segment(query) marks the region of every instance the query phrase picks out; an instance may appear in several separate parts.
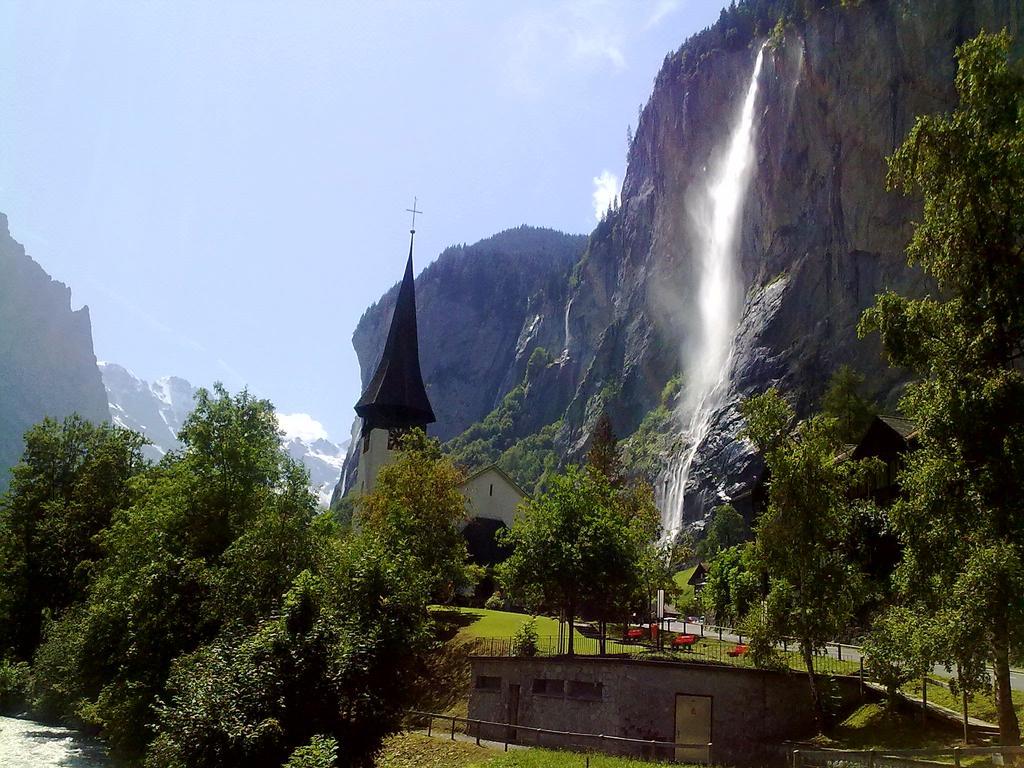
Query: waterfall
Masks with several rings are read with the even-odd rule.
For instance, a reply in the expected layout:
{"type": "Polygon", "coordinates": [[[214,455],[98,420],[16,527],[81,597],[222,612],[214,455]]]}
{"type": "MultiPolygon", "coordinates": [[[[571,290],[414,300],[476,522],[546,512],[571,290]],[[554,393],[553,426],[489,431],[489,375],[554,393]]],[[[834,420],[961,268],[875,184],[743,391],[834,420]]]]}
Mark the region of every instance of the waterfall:
{"type": "Polygon", "coordinates": [[[753,142],[755,105],[764,49],[764,44],[758,52],[743,104],[723,155],[693,211],[693,228],[696,245],[698,334],[688,346],[688,354],[683,355],[684,395],[677,414],[687,446],[664,472],[659,485],[659,504],[665,537],[673,537],[681,526],[686,492],[692,466],[698,450],[708,436],[715,413],[722,405],[728,389],[733,353],[733,339],[742,306],[742,288],[738,273],[736,239],[753,166],[753,142]]]}
{"type": "Polygon", "coordinates": [[[561,357],[564,360],[569,359],[570,353],[571,334],[570,329],[570,313],[574,297],[570,297],[566,306],[564,318],[564,348],[561,357]]]}

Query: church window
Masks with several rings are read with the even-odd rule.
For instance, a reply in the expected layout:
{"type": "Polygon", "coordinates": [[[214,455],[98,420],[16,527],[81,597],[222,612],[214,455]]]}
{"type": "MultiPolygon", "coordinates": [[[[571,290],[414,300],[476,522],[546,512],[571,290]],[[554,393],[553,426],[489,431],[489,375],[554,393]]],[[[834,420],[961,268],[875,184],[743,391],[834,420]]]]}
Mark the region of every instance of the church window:
{"type": "Polygon", "coordinates": [[[490,484],[489,495],[489,496],[493,496],[493,484],[494,483],[490,484]]]}

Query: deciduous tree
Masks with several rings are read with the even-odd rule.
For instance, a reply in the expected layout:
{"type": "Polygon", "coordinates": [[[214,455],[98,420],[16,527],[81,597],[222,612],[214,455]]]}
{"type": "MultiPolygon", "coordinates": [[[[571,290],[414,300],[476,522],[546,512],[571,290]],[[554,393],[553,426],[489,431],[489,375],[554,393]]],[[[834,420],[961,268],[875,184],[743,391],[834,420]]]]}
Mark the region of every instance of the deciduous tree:
{"type": "Polygon", "coordinates": [[[862,576],[846,553],[846,545],[853,513],[852,491],[868,471],[864,463],[838,460],[839,445],[833,420],[819,415],[798,423],[795,414],[776,389],[746,401],[741,408],[747,423],[744,433],[762,453],[770,475],[767,507],[757,521],[754,557],[758,569],[768,574],[768,594],[764,603],[763,629],[776,637],[795,636],[807,671],[818,729],[824,728],[824,708],[813,665],[814,653],[845,630],[861,597],[862,576]]]}
{"type": "Polygon", "coordinates": [[[467,517],[466,502],[459,487],[465,476],[442,451],[438,442],[427,437],[422,430],[414,430],[403,437],[395,460],[380,470],[373,492],[357,500],[359,522],[368,532],[386,539],[393,548],[405,551],[417,559],[422,569],[430,575],[430,588],[435,600],[448,603],[456,589],[469,583],[466,542],[459,529],[467,517]]]}
{"type": "Polygon", "coordinates": [[[923,195],[924,209],[907,250],[908,262],[918,265],[936,282],[936,294],[916,300],[887,292],[863,315],[861,333],[879,332],[890,362],[913,371],[916,379],[907,389],[901,409],[917,422],[920,448],[909,456],[900,480],[905,493],[890,515],[905,548],[904,563],[896,574],[904,590],[939,635],[960,637],[967,668],[989,657],[995,672],[1001,741],[1018,745],[1021,733],[1011,698],[1009,650],[1024,641],[1024,617],[1019,596],[1024,592],[1024,87],[1021,66],[1009,63],[1010,38],[1005,34],[983,34],[957,48],[959,105],[951,114],[919,117],[903,145],[890,157],[889,186],[923,195]]]}
{"type": "Polygon", "coordinates": [[[145,438],[134,432],[106,424],[94,425],[74,415],[59,423],[48,418],[26,432],[24,457],[13,469],[9,491],[0,501],[0,657],[7,650],[22,658],[29,658],[39,641],[44,614],[57,616],[76,600],[83,598],[91,570],[101,554],[95,538],[110,522],[115,511],[128,506],[132,497],[132,481],[147,465],[140,452],[145,438]]]}

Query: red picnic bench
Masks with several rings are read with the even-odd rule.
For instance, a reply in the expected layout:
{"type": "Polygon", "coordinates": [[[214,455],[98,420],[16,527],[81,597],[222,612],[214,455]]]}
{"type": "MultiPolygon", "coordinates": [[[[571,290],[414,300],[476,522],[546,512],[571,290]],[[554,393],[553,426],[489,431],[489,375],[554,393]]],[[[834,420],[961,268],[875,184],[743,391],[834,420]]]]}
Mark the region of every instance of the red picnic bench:
{"type": "Polygon", "coordinates": [[[640,628],[628,628],[624,637],[628,640],[637,640],[642,639],[647,635],[647,630],[640,628]]]}
{"type": "Polygon", "coordinates": [[[727,655],[734,658],[746,654],[748,650],[748,646],[744,644],[737,644],[737,645],[728,651],[727,650],[727,655]]]}
{"type": "Polygon", "coordinates": [[[680,634],[673,638],[672,643],[672,648],[683,648],[687,651],[692,652],[693,646],[697,643],[699,639],[696,635],[688,634],[680,634]]]}

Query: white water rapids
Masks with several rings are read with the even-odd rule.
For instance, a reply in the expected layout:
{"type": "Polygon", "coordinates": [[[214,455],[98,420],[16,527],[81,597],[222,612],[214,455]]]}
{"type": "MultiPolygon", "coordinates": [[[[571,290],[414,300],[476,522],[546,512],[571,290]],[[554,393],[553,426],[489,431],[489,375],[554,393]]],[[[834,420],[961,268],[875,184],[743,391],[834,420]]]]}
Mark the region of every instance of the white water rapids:
{"type": "Polygon", "coordinates": [[[67,728],[43,724],[35,721],[20,718],[0,717],[0,768],[107,768],[110,764],[101,745],[67,728]]]}
{"type": "Polygon", "coordinates": [[[684,394],[677,413],[687,447],[666,469],[658,489],[664,536],[672,539],[681,527],[686,493],[694,460],[700,447],[708,436],[714,415],[722,405],[728,389],[733,353],[733,339],[742,307],[742,289],[738,266],[736,238],[753,168],[754,114],[764,50],[764,44],[758,52],[744,101],[724,154],[709,179],[706,189],[695,203],[692,224],[696,244],[698,332],[683,357],[684,394]]]}

